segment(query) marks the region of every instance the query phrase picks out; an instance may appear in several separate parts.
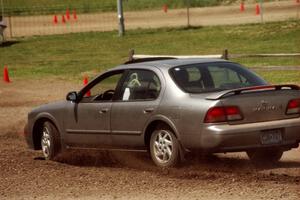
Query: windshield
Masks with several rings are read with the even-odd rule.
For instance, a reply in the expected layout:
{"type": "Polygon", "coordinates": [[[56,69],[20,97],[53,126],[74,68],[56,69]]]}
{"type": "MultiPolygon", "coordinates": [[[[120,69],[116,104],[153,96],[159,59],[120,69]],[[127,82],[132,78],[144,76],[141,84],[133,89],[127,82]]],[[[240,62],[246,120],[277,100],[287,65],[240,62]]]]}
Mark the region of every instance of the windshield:
{"type": "Polygon", "coordinates": [[[265,81],[252,72],[237,64],[233,63],[200,63],[202,64],[197,64],[182,66],[175,67],[170,70],[170,74],[173,79],[180,88],[186,92],[191,93],[198,93],[215,91],[219,91],[253,86],[268,85],[265,81]]]}

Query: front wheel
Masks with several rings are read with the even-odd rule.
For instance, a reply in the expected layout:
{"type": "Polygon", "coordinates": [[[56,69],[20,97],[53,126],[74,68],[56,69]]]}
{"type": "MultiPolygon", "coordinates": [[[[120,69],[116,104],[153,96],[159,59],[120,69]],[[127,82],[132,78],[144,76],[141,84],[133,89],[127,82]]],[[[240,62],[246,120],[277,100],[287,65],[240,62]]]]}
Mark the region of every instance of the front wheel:
{"type": "Polygon", "coordinates": [[[177,139],[172,131],[166,128],[160,128],[156,130],[155,130],[151,136],[150,143],[150,152],[152,159],[157,166],[162,167],[172,167],[176,166],[179,162],[180,158],[179,147],[180,149],[177,139]]]}
{"type": "Polygon", "coordinates": [[[54,159],[58,154],[59,153],[61,148],[60,143],[59,135],[58,131],[55,126],[51,123],[49,122],[45,122],[43,125],[41,140],[41,146],[43,154],[46,160],[54,160],[54,159]]]}
{"type": "Polygon", "coordinates": [[[251,160],[252,161],[256,163],[271,163],[278,162],[281,158],[283,154],[284,151],[281,149],[277,148],[271,149],[273,148],[270,148],[266,149],[257,149],[249,151],[247,151],[247,154],[248,156],[251,160]]]}

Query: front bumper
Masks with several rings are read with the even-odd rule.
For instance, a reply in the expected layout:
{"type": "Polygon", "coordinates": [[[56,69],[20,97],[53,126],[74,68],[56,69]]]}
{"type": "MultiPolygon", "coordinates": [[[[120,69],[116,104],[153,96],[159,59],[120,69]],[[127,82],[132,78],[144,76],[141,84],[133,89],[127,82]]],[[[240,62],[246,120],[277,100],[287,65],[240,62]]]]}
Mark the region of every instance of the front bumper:
{"type": "Polygon", "coordinates": [[[216,152],[243,151],[253,148],[261,148],[273,146],[278,146],[282,147],[291,148],[298,147],[300,140],[300,118],[294,118],[292,119],[278,120],[272,121],[255,123],[245,124],[232,125],[226,124],[211,124],[206,126],[203,131],[201,135],[201,147],[205,149],[211,149],[216,152]],[[262,144],[261,140],[261,136],[264,131],[272,130],[275,129],[282,129],[282,141],[278,143],[274,144],[262,144]]]}

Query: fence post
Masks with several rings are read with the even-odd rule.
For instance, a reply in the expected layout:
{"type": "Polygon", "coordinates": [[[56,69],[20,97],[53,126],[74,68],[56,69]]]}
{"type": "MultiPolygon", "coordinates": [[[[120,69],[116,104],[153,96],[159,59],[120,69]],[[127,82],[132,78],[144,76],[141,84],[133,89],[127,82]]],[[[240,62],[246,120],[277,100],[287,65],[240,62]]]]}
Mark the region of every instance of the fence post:
{"type": "Polygon", "coordinates": [[[187,27],[190,27],[190,14],[189,10],[190,6],[190,0],[186,0],[187,4],[187,27]]]}
{"type": "Polygon", "coordinates": [[[8,17],[9,23],[10,37],[11,38],[13,38],[13,34],[12,25],[12,20],[10,14],[8,17]]]}
{"type": "Polygon", "coordinates": [[[129,57],[128,61],[133,61],[134,60],[134,56],[135,52],[134,49],[130,49],[129,53],[129,57]]]}
{"type": "Polygon", "coordinates": [[[223,52],[223,53],[221,58],[227,60],[229,60],[229,54],[228,49],[225,49],[223,52]]]}
{"type": "Polygon", "coordinates": [[[263,4],[263,0],[260,0],[260,11],[261,19],[261,23],[264,23],[263,15],[264,11],[263,4]]]}
{"type": "Polygon", "coordinates": [[[1,16],[4,17],[4,5],[3,0],[1,0],[1,16]]]}
{"type": "Polygon", "coordinates": [[[297,9],[297,19],[299,19],[299,14],[300,6],[300,2],[297,1],[296,3],[297,9]]]}
{"type": "Polygon", "coordinates": [[[124,19],[123,10],[122,0],[117,0],[117,8],[118,12],[119,28],[119,36],[123,36],[125,33],[124,19]]]}

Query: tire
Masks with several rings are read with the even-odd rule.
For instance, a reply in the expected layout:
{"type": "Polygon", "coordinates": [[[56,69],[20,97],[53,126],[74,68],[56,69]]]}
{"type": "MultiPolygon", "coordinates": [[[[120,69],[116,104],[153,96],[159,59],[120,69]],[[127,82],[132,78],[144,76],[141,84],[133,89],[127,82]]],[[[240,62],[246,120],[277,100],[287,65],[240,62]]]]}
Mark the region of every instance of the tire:
{"type": "Polygon", "coordinates": [[[274,148],[276,149],[269,148],[271,149],[259,149],[248,151],[247,150],[247,154],[251,161],[252,161],[255,163],[274,163],[278,162],[281,158],[283,154],[284,151],[278,148],[279,149],[274,148]]]}
{"type": "Polygon", "coordinates": [[[152,133],[150,141],[150,151],[151,157],[153,161],[157,166],[165,168],[172,167],[174,167],[178,165],[180,160],[180,146],[177,139],[172,131],[167,128],[162,127],[157,129],[152,133]]]}
{"type": "Polygon", "coordinates": [[[61,147],[59,133],[56,127],[51,123],[47,121],[43,125],[41,139],[41,146],[44,157],[47,160],[54,160],[56,156],[60,153],[61,149],[61,147]]]}

